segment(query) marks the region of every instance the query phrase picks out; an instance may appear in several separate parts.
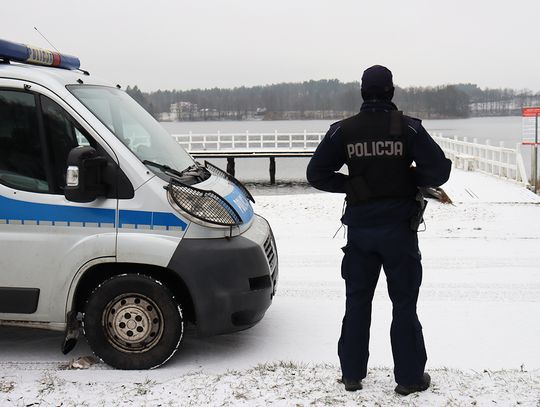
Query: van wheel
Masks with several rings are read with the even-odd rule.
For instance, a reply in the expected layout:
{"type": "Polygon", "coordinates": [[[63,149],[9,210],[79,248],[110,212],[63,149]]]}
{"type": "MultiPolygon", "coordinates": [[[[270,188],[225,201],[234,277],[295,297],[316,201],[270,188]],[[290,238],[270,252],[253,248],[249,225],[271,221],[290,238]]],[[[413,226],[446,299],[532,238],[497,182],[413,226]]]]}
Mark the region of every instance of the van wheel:
{"type": "Polygon", "coordinates": [[[92,293],[85,307],[84,324],[85,335],[94,353],[105,362],[115,368],[122,369],[148,369],[160,366],[173,356],[178,348],[182,338],[184,327],[181,307],[169,290],[158,281],[145,275],[133,274],[112,277],[97,287],[92,293]]]}

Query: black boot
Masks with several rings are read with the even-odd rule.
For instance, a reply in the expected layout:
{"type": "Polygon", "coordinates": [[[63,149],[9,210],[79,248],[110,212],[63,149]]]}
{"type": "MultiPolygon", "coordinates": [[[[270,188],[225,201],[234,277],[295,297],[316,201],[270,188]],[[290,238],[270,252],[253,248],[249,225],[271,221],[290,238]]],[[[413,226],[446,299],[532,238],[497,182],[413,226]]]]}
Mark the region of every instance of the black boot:
{"type": "Polygon", "coordinates": [[[345,390],[353,392],[362,389],[362,385],[361,380],[351,380],[344,377],[343,376],[341,380],[345,387],[345,390]]]}
{"type": "Polygon", "coordinates": [[[410,385],[404,385],[398,384],[395,389],[395,392],[401,395],[405,396],[415,392],[419,392],[424,391],[429,387],[431,382],[431,378],[428,373],[424,373],[422,378],[420,382],[416,384],[410,385]]]}

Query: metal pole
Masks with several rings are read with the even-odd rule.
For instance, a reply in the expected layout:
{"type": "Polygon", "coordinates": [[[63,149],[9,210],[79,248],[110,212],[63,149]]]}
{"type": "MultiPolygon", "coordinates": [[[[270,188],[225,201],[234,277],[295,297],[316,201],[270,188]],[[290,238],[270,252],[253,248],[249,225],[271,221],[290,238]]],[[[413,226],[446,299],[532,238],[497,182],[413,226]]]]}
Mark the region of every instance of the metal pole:
{"type": "Polygon", "coordinates": [[[235,161],[234,157],[227,157],[227,170],[226,168],[227,173],[228,173],[234,177],[235,175],[235,161]]]}
{"type": "Polygon", "coordinates": [[[271,185],[274,185],[275,183],[276,165],[275,161],[275,157],[271,156],[270,158],[269,169],[270,177],[270,181],[271,185]]]}
{"type": "Polygon", "coordinates": [[[508,178],[504,171],[506,171],[506,167],[503,167],[504,146],[504,142],[500,140],[499,145],[499,153],[498,172],[498,176],[501,177],[505,176],[504,177],[508,178]]]}
{"type": "Polygon", "coordinates": [[[532,173],[533,189],[536,194],[537,192],[537,185],[538,181],[537,174],[538,150],[537,146],[538,140],[538,113],[536,114],[535,125],[535,143],[533,147],[533,164],[532,173]]]}

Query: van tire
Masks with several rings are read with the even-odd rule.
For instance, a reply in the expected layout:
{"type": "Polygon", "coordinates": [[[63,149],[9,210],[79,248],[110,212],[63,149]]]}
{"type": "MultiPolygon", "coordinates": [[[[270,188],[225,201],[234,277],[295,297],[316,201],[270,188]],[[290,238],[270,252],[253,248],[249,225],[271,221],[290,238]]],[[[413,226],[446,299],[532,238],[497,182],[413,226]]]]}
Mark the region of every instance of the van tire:
{"type": "Polygon", "coordinates": [[[184,327],[181,307],[168,288],[154,278],[139,274],[125,274],[110,278],[98,286],[91,294],[86,304],[83,322],[85,336],[95,355],[114,368],[128,370],[150,369],[160,366],[171,358],[178,348],[183,337],[184,327]]]}

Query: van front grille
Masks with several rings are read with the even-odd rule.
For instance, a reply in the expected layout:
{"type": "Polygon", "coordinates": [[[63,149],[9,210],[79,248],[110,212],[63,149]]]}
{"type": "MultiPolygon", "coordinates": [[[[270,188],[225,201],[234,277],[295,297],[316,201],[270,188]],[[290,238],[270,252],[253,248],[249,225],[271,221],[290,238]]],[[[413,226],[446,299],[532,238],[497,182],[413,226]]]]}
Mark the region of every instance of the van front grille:
{"type": "Polygon", "coordinates": [[[277,265],[277,253],[275,245],[275,242],[272,235],[270,234],[264,244],[264,248],[265,252],[270,268],[271,274],[273,274],[275,269],[277,265]]]}

